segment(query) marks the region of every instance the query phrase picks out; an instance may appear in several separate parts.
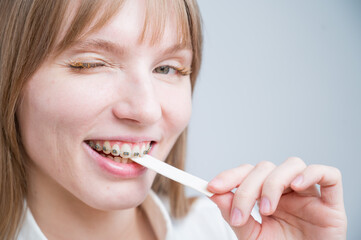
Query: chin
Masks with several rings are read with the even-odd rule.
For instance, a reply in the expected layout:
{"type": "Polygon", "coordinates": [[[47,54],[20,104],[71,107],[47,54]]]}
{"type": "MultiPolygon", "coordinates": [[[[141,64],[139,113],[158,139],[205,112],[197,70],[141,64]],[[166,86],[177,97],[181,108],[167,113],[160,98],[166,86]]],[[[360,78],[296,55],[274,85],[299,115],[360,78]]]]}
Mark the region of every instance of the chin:
{"type": "MultiPolygon", "coordinates": [[[[95,188],[90,189],[90,191],[80,196],[77,196],[80,200],[90,207],[96,209],[104,211],[108,211],[121,210],[127,209],[134,208],[140,205],[146,198],[148,194],[151,190],[152,181],[142,182],[135,182],[127,181],[129,182],[120,181],[120,182],[99,188],[94,192],[95,188]]],[[[151,177],[154,179],[155,174],[151,177]]]]}

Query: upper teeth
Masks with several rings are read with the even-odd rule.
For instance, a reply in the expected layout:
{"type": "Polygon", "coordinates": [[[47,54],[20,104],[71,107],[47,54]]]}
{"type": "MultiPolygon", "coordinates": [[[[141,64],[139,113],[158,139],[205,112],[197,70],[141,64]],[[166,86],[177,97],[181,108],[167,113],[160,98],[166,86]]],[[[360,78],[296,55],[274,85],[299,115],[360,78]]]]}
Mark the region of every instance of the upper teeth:
{"type": "MultiPolygon", "coordinates": [[[[151,147],[150,142],[134,143],[121,143],[117,142],[112,145],[110,141],[95,141],[97,142],[92,141],[88,141],[87,144],[91,147],[99,152],[101,152],[101,151],[106,154],[110,154],[114,156],[119,156],[123,158],[137,157],[141,157],[149,152],[151,147]]],[[[119,158],[115,160],[119,161],[119,158]]]]}
{"type": "MultiPolygon", "coordinates": [[[[98,150],[96,151],[101,151],[102,148],[99,142],[97,142],[94,147],[94,149],[98,150]]],[[[91,146],[90,143],[89,145],[91,146]]],[[[92,142],[91,140],[90,142],[92,142]]]]}
{"type": "Polygon", "coordinates": [[[129,157],[130,157],[131,148],[129,144],[123,144],[120,151],[121,152],[121,156],[126,158],[129,157]]]}
{"type": "Polygon", "coordinates": [[[105,141],[103,145],[103,151],[105,154],[109,154],[111,151],[110,143],[107,141],[105,141]]]}
{"type": "Polygon", "coordinates": [[[120,149],[118,144],[114,144],[111,151],[112,155],[117,156],[121,155],[120,154],[120,149]]]}
{"type": "Polygon", "coordinates": [[[137,145],[133,148],[132,152],[132,156],[134,157],[138,157],[140,154],[140,149],[138,145],[137,145]]]}

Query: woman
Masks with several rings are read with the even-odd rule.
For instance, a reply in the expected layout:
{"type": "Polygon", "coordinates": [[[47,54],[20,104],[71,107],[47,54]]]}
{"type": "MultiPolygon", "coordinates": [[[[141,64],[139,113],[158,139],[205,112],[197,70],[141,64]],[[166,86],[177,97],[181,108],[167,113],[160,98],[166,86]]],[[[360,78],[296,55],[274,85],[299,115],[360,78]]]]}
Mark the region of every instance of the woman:
{"type": "Polygon", "coordinates": [[[23,1],[0,1],[1,77],[0,81],[2,117],[1,122],[0,239],[224,239],[236,237],[240,239],[344,239],[346,235],[346,217],[343,204],[341,176],[338,170],[327,166],[307,166],[299,158],[290,158],[278,167],[266,161],[255,166],[245,165],[221,173],[209,183],[208,189],[216,194],[210,199],[218,206],[224,219],[231,227],[226,226],[217,211],[204,198],[193,202],[186,199],[182,187],[161,177],[155,179],[155,173],[131,161],[127,157],[148,154],[183,169],[186,131],[191,111],[191,95],[200,66],[202,41],[199,11],[196,2],[190,0],[164,1],[23,1]],[[249,214],[258,199],[263,224],[255,221],[249,214]],[[174,220],[171,222],[155,192],[168,202],[174,220]],[[314,184],[321,184],[320,195],[314,184]],[[235,194],[230,191],[237,186],[235,194]]]}

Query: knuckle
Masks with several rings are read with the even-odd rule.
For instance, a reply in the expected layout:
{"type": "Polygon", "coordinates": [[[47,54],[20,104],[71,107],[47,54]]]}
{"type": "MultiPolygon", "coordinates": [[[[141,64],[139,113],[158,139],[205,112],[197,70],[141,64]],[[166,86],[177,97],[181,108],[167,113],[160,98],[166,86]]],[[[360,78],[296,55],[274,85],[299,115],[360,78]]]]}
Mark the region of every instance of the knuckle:
{"type": "Polygon", "coordinates": [[[237,167],[244,169],[243,168],[247,169],[251,169],[255,167],[254,166],[250,164],[242,164],[237,167]]]}
{"type": "Polygon", "coordinates": [[[300,158],[298,157],[290,157],[288,158],[287,158],[286,162],[293,163],[291,164],[296,164],[302,166],[306,166],[305,162],[300,158]]]}
{"type": "Polygon", "coordinates": [[[275,166],[275,164],[269,161],[262,161],[255,166],[258,168],[263,168],[267,169],[270,168],[274,168],[275,166]]]}
{"type": "Polygon", "coordinates": [[[318,170],[320,166],[321,165],[314,164],[312,164],[307,167],[310,172],[314,172],[318,170]]]}
{"type": "Polygon", "coordinates": [[[331,169],[334,173],[333,174],[338,178],[336,179],[341,179],[342,178],[342,174],[340,170],[338,168],[334,167],[330,167],[331,169]]]}

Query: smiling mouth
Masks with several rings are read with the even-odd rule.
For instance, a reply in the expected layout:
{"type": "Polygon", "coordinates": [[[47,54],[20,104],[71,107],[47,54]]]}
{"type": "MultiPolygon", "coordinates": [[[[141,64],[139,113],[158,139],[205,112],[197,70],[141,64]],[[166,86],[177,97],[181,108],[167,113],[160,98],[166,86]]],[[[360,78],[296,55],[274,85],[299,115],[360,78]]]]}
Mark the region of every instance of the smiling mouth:
{"type": "Polygon", "coordinates": [[[149,141],[133,143],[128,142],[112,141],[93,140],[89,140],[84,142],[101,155],[101,156],[106,157],[116,162],[121,163],[127,163],[134,162],[129,158],[137,157],[141,157],[149,153],[154,143],[153,141],[149,141]]]}

